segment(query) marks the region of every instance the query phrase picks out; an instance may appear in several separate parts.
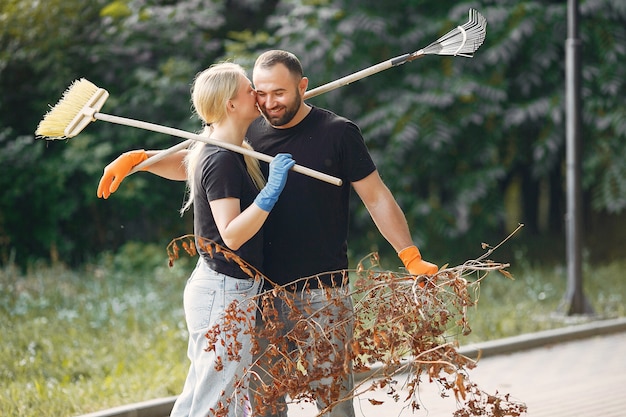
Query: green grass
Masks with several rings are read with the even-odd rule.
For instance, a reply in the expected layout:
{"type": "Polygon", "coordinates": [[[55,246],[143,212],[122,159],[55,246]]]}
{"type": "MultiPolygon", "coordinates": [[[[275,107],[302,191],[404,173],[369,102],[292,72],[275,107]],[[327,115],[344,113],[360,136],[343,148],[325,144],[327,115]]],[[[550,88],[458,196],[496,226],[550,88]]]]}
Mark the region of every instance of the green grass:
{"type": "MultiPolygon", "coordinates": [[[[186,333],[182,308],[182,291],[195,260],[181,258],[171,270],[166,264],[166,256],[162,247],[129,244],[117,255],[105,255],[82,270],[70,270],[61,266],[34,266],[24,272],[11,267],[0,268],[0,415],[5,416],[68,417],[135,402],[178,394],[182,388],[188,365],[186,354],[186,333]]],[[[483,341],[565,326],[590,319],[586,317],[569,317],[559,312],[566,288],[566,272],[563,266],[547,268],[523,263],[523,255],[512,263],[513,282],[498,273],[492,273],[481,283],[479,306],[470,311],[471,334],[460,343],[483,341]]],[[[615,263],[596,267],[584,266],[585,292],[599,319],[625,316],[626,284],[623,271],[626,264],[615,263]]]]}
{"type": "Polygon", "coordinates": [[[518,255],[518,260],[511,262],[512,267],[507,270],[513,274],[513,281],[498,272],[491,273],[481,282],[477,306],[469,311],[469,317],[472,333],[461,340],[462,343],[479,342],[539,331],[553,329],[592,321],[626,316],[626,275],[624,271],[626,262],[595,266],[583,265],[583,294],[593,310],[593,314],[571,315],[566,314],[572,301],[566,297],[567,287],[567,275],[566,264],[548,267],[528,264],[518,255]]]}
{"type": "Polygon", "coordinates": [[[186,357],[186,332],[182,308],[182,292],[190,268],[183,262],[168,269],[164,249],[152,250],[130,244],[125,252],[115,257],[104,257],[94,265],[79,271],[71,271],[62,267],[33,267],[24,274],[11,268],[0,269],[0,329],[2,341],[0,348],[0,414],[4,416],[71,416],[148,399],[178,394],[182,387],[188,364],[186,357]],[[145,266],[139,268],[125,261],[129,259],[142,260],[145,266]]]}

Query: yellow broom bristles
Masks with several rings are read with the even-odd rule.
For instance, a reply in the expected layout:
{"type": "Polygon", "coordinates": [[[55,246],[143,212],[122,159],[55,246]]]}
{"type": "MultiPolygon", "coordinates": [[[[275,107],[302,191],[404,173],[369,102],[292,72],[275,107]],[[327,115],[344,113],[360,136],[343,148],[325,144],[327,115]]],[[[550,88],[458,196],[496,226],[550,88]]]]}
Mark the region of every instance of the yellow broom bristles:
{"type": "Polygon", "coordinates": [[[66,139],[65,129],[85,106],[99,89],[96,85],[81,77],[81,79],[75,81],[67,88],[62,97],[56,105],[49,110],[39,124],[35,133],[37,137],[43,137],[49,139],[66,139]]]}

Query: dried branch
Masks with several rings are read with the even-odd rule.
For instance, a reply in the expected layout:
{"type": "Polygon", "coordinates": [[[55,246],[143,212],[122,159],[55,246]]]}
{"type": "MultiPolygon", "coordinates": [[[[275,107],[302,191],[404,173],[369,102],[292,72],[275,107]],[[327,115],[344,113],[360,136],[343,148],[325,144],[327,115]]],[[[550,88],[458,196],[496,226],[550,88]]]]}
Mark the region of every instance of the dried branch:
{"type": "MultiPolygon", "coordinates": [[[[403,401],[414,410],[422,409],[423,403],[417,392],[423,382],[438,385],[442,397],[454,397],[457,407],[456,416],[520,416],[527,410],[524,404],[511,401],[508,394],[503,395],[486,393],[470,380],[469,371],[477,366],[477,362],[458,352],[458,338],[471,332],[467,308],[478,306],[480,282],[495,270],[512,279],[506,269],[510,266],[485,259],[502,244],[489,249],[485,255],[454,267],[445,266],[436,275],[415,277],[407,274],[391,272],[381,268],[377,254],[372,254],[360,261],[356,269],[349,271],[351,285],[345,289],[354,302],[354,307],[345,307],[327,291],[325,309],[307,305],[297,307],[294,299],[307,295],[312,285],[321,282],[317,276],[299,279],[295,285],[279,286],[229,251],[208,240],[201,240],[202,249],[213,256],[217,253],[236,263],[254,279],[263,279],[271,288],[256,296],[257,319],[263,320],[263,329],[252,336],[268,339],[269,343],[263,352],[255,341],[250,348],[237,342],[237,334],[228,334],[229,321],[241,319],[236,306],[228,306],[223,321],[207,332],[208,350],[215,343],[227,343],[229,360],[237,360],[239,350],[251,348],[257,359],[246,377],[257,378],[262,372],[274,382],[262,386],[261,391],[249,392],[263,401],[256,407],[274,409],[285,394],[294,402],[314,402],[319,396],[328,405],[324,413],[342,401],[350,401],[373,390],[386,388],[391,401],[403,401]],[[340,398],[340,389],[343,378],[352,369],[355,373],[367,372],[369,377],[356,384],[350,395],[340,398]],[[289,306],[289,319],[296,325],[284,335],[284,324],[275,308],[279,301],[289,306]],[[407,379],[408,396],[401,398],[393,383],[400,376],[407,379]],[[352,322],[354,327],[353,335],[346,334],[346,328],[352,322]],[[338,339],[344,341],[340,346],[331,342],[338,339]]],[[[193,236],[185,236],[171,242],[168,249],[171,265],[178,257],[181,246],[188,253],[194,255],[193,236]]],[[[237,398],[247,398],[248,384],[242,382],[238,388],[237,398]]],[[[224,400],[224,408],[213,412],[220,416],[235,399],[229,398],[224,400]]],[[[249,322],[251,334],[257,331],[249,322]]],[[[373,405],[383,402],[370,400],[373,405]]]]}

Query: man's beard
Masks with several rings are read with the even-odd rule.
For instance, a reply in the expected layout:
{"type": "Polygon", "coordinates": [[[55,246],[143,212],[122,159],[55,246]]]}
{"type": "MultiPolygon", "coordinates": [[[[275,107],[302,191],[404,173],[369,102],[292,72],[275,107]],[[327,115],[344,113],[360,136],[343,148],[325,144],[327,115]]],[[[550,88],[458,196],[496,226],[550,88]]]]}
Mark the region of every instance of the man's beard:
{"type": "Polygon", "coordinates": [[[299,91],[296,91],[296,96],[294,101],[292,104],[285,106],[285,113],[281,116],[277,116],[273,117],[269,116],[265,107],[261,108],[262,113],[272,126],[277,126],[275,127],[283,126],[289,123],[294,117],[298,111],[301,105],[302,101],[299,91]]]}

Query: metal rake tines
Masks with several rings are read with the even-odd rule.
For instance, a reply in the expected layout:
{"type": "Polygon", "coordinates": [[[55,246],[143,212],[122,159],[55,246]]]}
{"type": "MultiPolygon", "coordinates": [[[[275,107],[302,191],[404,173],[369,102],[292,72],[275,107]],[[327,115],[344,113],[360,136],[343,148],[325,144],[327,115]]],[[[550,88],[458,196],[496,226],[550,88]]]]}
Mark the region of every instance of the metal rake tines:
{"type": "Polygon", "coordinates": [[[446,34],[426,47],[414,53],[420,55],[433,54],[472,57],[474,52],[482,45],[486,35],[486,19],[479,12],[474,9],[469,9],[469,21],[462,26],[459,26],[446,34]]]}

